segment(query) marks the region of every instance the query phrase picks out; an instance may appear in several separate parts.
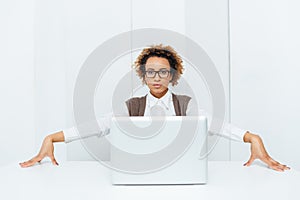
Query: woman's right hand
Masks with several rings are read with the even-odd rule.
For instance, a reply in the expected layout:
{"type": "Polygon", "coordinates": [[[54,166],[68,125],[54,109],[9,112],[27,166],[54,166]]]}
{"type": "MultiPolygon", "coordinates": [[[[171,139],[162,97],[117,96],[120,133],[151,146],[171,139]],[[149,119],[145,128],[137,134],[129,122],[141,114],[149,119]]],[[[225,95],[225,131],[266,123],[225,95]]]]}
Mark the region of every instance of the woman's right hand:
{"type": "Polygon", "coordinates": [[[20,163],[19,163],[22,168],[30,167],[31,166],[38,162],[39,162],[46,157],[49,157],[54,165],[58,165],[58,164],[54,156],[54,147],[53,143],[56,142],[64,141],[64,139],[63,132],[59,132],[51,135],[48,135],[44,140],[38,155],[27,161],[20,163]]]}

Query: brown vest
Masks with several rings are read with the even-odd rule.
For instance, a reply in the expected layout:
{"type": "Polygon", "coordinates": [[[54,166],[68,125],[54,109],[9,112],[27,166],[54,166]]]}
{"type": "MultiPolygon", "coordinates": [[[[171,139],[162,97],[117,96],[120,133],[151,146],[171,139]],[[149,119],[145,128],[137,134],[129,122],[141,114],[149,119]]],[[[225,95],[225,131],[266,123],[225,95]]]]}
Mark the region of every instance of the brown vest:
{"type": "MultiPolygon", "coordinates": [[[[148,95],[146,95],[142,97],[134,97],[126,101],[126,103],[128,110],[129,116],[144,116],[145,109],[146,105],[146,96],[148,95]]],[[[184,95],[176,95],[172,93],[172,95],[173,103],[176,115],[177,116],[186,116],[186,112],[188,104],[191,98],[191,97],[184,95]]]]}

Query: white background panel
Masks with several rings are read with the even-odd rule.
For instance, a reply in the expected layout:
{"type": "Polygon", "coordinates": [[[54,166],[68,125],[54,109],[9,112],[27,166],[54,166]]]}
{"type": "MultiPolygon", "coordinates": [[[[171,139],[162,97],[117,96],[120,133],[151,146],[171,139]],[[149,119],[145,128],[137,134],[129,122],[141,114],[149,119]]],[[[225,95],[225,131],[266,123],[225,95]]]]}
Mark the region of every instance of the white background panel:
{"type": "MultiPolygon", "coordinates": [[[[299,23],[299,3],[295,1],[241,1],[232,0],[230,8],[231,20],[231,36],[232,94],[232,121],[236,122],[239,126],[245,127],[262,136],[266,146],[272,156],[280,161],[288,164],[299,169],[300,164],[299,155],[300,150],[297,142],[298,134],[298,127],[300,116],[300,109],[299,102],[300,98],[299,89],[300,82],[299,75],[299,33],[300,29],[298,25],[299,23]]],[[[241,144],[234,143],[232,146],[232,160],[238,160],[245,159],[249,150],[241,144]]]]}
{"type": "MultiPolygon", "coordinates": [[[[223,0],[201,1],[192,0],[162,1],[128,0],[98,1],[94,0],[82,1],[59,0],[47,1],[24,1],[15,0],[0,2],[1,39],[0,52],[2,56],[0,60],[1,68],[0,78],[1,84],[1,132],[0,139],[2,143],[0,147],[1,159],[0,164],[22,161],[31,157],[37,152],[44,137],[51,133],[74,125],[73,116],[73,92],[76,79],[82,64],[94,49],[109,38],[122,32],[140,28],[160,28],[172,30],[186,35],[195,41],[204,49],[214,62],[223,82],[226,96],[227,119],[240,127],[261,135],[271,156],[296,168],[300,165],[298,141],[299,101],[299,64],[300,29],[298,23],[300,6],[297,0],[283,1],[241,1],[233,0],[227,1],[223,0]],[[230,18],[228,22],[228,6],[230,18]]],[[[99,83],[95,98],[97,115],[101,115],[110,111],[110,106],[113,90],[107,86],[115,87],[119,79],[128,71],[138,53],[122,57],[115,61],[99,83]]],[[[209,159],[214,160],[247,160],[249,155],[249,145],[222,139],[209,159]]],[[[211,111],[210,98],[204,84],[194,72],[192,67],[185,63],[186,69],[183,79],[188,80],[194,91],[199,96],[198,101],[206,110],[211,111]]],[[[66,145],[62,143],[56,145],[56,155],[58,160],[81,160],[92,159],[85,151],[79,141],[66,145]]],[[[144,95],[148,88],[144,87],[133,95],[144,95]]],[[[178,86],[177,91],[181,92],[185,89],[178,86]]],[[[131,81],[139,81],[136,77],[131,81]]]]}

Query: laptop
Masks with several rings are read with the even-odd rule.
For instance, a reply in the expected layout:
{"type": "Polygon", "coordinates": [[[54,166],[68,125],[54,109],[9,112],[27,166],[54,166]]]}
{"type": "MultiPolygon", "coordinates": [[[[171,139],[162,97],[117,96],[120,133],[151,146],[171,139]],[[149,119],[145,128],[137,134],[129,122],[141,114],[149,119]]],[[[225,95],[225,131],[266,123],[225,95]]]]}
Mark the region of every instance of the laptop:
{"type": "Polygon", "coordinates": [[[207,181],[207,156],[205,155],[207,148],[207,120],[205,116],[192,117],[174,116],[166,117],[119,117],[113,118],[110,131],[108,138],[111,144],[110,159],[112,168],[111,173],[111,181],[113,185],[160,185],[205,184],[207,181]]]}

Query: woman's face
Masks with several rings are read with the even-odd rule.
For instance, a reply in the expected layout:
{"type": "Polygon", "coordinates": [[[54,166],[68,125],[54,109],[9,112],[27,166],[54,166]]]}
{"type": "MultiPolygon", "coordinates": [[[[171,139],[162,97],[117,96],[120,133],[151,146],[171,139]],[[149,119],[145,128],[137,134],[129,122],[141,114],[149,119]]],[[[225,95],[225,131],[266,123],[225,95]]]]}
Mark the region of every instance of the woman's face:
{"type": "Polygon", "coordinates": [[[146,73],[145,74],[145,81],[150,90],[151,94],[156,97],[160,98],[165,95],[168,90],[168,86],[172,77],[171,73],[170,72],[170,65],[167,59],[166,58],[156,57],[151,57],[149,58],[148,58],[146,63],[145,66],[146,73]]]}

